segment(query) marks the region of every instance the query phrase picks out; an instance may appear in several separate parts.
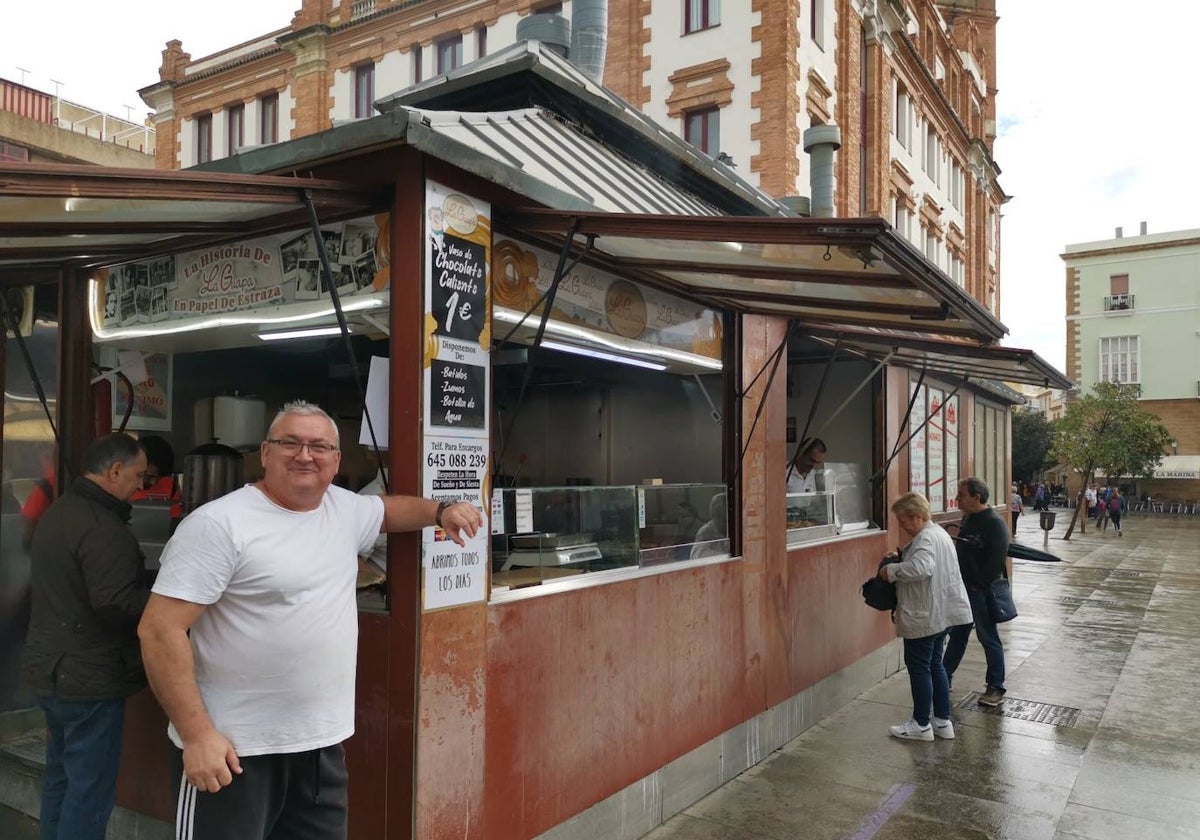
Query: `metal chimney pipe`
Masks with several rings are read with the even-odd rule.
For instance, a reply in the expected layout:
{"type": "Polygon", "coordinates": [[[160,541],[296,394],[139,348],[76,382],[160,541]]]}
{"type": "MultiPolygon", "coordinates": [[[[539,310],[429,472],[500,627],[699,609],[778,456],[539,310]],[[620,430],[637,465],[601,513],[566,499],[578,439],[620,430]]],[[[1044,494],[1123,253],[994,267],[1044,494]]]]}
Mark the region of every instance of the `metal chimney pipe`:
{"type": "Polygon", "coordinates": [[[834,190],[835,186],[834,153],[840,148],[841,142],[840,129],[835,125],[816,125],[806,130],[803,135],[803,150],[810,155],[811,217],[832,217],[835,213],[834,190]]]}
{"type": "Polygon", "coordinates": [[[603,82],[607,43],[608,11],[608,0],[572,0],[571,9],[571,40],[569,57],[571,62],[599,85],[603,82]]]}

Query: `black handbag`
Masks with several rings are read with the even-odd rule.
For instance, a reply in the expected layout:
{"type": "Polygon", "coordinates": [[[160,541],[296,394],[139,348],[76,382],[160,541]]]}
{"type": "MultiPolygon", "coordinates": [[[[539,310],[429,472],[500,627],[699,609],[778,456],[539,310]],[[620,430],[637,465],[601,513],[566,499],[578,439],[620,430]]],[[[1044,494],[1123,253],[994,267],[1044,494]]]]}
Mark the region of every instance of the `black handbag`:
{"type": "Polygon", "coordinates": [[[986,592],[986,604],[989,615],[994,623],[998,624],[1010,621],[1018,615],[1011,589],[1010,581],[1003,576],[993,581],[986,592]]]}
{"type": "MultiPolygon", "coordinates": [[[[895,583],[883,580],[877,576],[873,576],[862,584],[861,593],[866,604],[874,609],[882,611],[893,611],[898,607],[898,601],[895,583]]],[[[880,564],[880,568],[888,563],[899,562],[899,552],[896,557],[885,557],[880,564]]]]}

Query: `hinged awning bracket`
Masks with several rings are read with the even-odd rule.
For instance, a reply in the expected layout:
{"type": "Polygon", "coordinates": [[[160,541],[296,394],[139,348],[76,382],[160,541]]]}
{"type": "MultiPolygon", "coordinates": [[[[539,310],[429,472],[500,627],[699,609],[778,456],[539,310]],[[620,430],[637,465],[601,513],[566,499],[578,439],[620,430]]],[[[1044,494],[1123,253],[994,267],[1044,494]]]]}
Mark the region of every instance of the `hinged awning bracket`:
{"type": "Polygon", "coordinates": [[[382,482],[384,494],[390,493],[388,477],[385,461],[378,443],[374,424],[367,403],[365,388],[354,350],[348,325],[335,280],[332,276],[330,264],[311,189],[302,189],[301,195],[308,214],[309,222],[326,287],[329,292],[331,300],[346,349],[353,376],[359,395],[382,482]]]}
{"type": "MultiPolygon", "coordinates": [[[[766,370],[770,366],[770,374],[764,389],[764,396],[769,393],[781,360],[786,357],[786,351],[789,339],[799,326],[796,321],[789,321],[789,325],[779,344],[744,390],[737,394],[737,401],[742,401],[750,390],[766,370]]],[[[765,398],[760,402],[749,430],[745,437],[745,442],[737,462],[737,467],[734,475],[731,479],[730,486],[735,484],[740,474],[742,464],[747,453],[759,420],[766,404],[765,398]]]]}
{"type": "Polygon", "coordinates": [[[508,443],[511,438],[535,365],[537,351],[541,344],[559,285],[568,272],[593,248],[594,236],[588,235],[585,250],[568,265],[568,257],[581,223],[580,219],[572,218],[561,249],[555,271],[548,289],[513,328],[501,343],[508,340],[516,329],[540,305],[544,305],[533,343],[529,352],[517,400],[509,421],[509,427],[504,434],[499,452],[493,460],[493,470],[498,469],[503,460],[508,443]]]}
{"type": "Polygon", "coordinates": [[[788,462],[786,480],[790,480],[795,469],[796,461],[810,442],[809,433],[814,418],[824,392],[828,377],[836,361],[842,342],[840,335],[836,340],[825,366],[802,433],[798,436],[796,448],[788,462]]]}

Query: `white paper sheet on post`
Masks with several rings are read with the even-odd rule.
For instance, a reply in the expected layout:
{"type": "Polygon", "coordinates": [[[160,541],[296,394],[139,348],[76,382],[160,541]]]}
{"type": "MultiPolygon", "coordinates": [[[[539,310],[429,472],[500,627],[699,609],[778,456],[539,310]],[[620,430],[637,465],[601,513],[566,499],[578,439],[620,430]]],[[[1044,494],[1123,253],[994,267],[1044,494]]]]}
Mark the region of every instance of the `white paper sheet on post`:
{"type": "Polygon", "coordinates": [[[144,354],[136,350],[118,350],[118,368],[130,381],[135,386],[144,383],[149,377],[144,354]]]}
{"type": "Polygon", "coordinates": [[[388,447],[389,409],[389,359],[385,357],[371,357],[366,392],[366,406],[361,423],[359,444],[369,447],[373,446],[366,415],[370,413],[371,421],[379,448],[385,451],[388,447]]]}

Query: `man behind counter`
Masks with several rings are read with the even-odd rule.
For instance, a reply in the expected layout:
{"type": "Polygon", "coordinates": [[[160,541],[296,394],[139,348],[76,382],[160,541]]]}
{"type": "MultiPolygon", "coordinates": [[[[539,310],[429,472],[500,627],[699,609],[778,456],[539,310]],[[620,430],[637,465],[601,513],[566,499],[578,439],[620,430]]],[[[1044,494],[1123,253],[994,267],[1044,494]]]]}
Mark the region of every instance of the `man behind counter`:
{"type": "Polygon", "coordinates": [[[330,485],[340,466],[338,430],[329,415],[315,405],[295,401],[278,412],[260,449],[264,478],[205,505],[184,519],[163,551],[160,572],[139,630],[150,684],[167,714],[179,783],[175,836],[198,840],[256,840],[280,836],[327,840],[346,837],[347,780],[342,742],[353,733],[357,626],[355,591],[358,555],[369,553],[379,532],[414,530],[437,524],[460,546],[480,528],[482,515],[473,505],[401,496],[361,496],[330,485]]]}
{"type": "Polygon", "coordinates": [[[820,488],[817,479],[817,471],[824,465],[827,448],[826,444],[820,438],[813,438],[803,449],[789,466],[787,478],[787,493],[800,493],[817,492],[820,488]]]}

